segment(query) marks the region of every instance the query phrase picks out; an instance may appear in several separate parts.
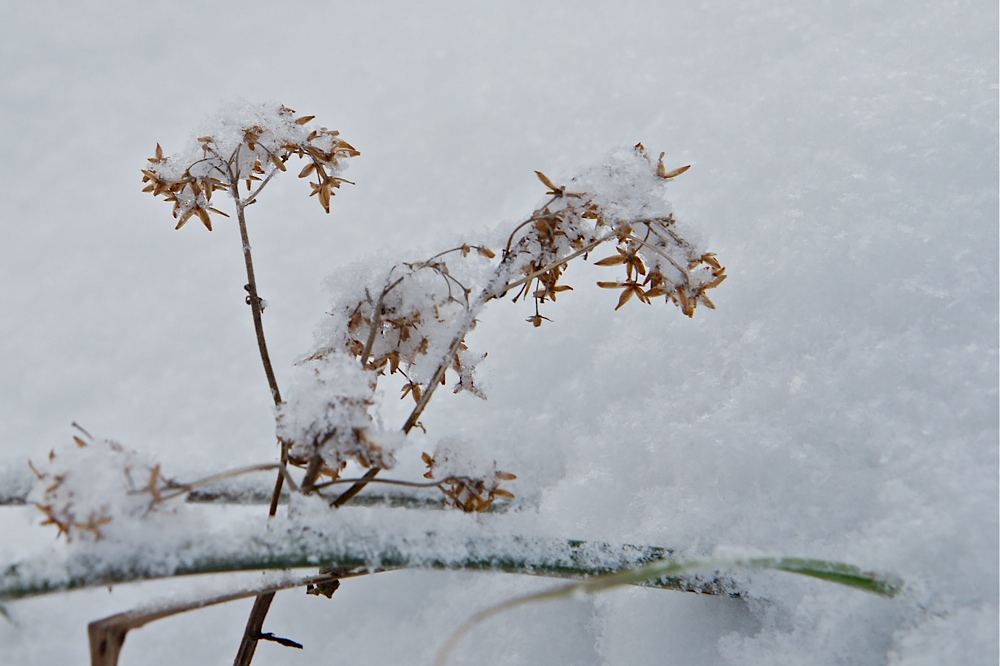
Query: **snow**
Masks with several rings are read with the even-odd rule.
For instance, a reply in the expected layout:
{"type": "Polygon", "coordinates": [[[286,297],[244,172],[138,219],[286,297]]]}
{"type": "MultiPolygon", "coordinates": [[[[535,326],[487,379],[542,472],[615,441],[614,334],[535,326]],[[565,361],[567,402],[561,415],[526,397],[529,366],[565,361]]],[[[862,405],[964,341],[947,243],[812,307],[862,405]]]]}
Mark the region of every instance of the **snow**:
{"type": "MultiPolygon", "coordinates": [[[[0,29],[0,51],[9,66],[0,77],[7,158],[0,163],[4,215],[0,291],[0,480],[22,494],[26,464],[72,444],[73,420],[181,480],[275,458],[273,411],[251,328],[236,221],[214,216],[212,234],[196,223],[174,233],[169,209],[141,192],[140,173],[157,142],[172,155],[212,113],[233,99],[275,100],[338,130],[361,152],[326,217],[293,173],[277,175],[247,214],[271,355],[284,392],[331,308],[323,279],[335,273],[341,285],[446,248],[502,237],[545,199],[535,169],[561,185],[608,152],[642,143],[669,168],[694,165],[668,185],[671,209],[689,241],[716,254],[730,277],[691,318],[660,302],[615,308],[619,293],[593,286],[625,270],[573,264],[564,279],[575,288],[541,310],[553,321],[531,327],[532,303],[490,303],[467,342],[483,359],[475,375],[488,400],[441,390],[397,458],[393,476],[421,478],[420,452],[457,441],[519,478],[509,484],[522,511],[478,516],[438,512],[457,533],[488,530],[668,546],[692,556],[725,547],[846,561],[903,576],[908,586],[892,601],[780,573],[736,573],[753,594],[739,602],[641,588],[522,608],[472,632],[460,646],[454,663],[637,663],[668,658],[691,664],[995,663],[998,650],[997,7],[970,2],[699,3],[508,3],[494,9],[440,4],[308,9],[307,21],[272,3],[245,3],[237,13],[181,1],[167,16],[154,6],[33,3],[9,12],[0,29]]],[[[277,595],[266,629],[306,644],[305,653],[262,644],[256,662],[292,665],[322,655],[345,661],[430,663],[445,636],[473,611],[552,584],[541,579],[480,573],[397,572],[347,581],[331,602],[291,591],[277,595]]],[[[193,577],[5,603],[0,628],[0,662],[47,664],[85,662],[85,622],[142,604],[230,587],[193,577]]],[[[231,661],[250,602],[235,602],[150,625],[128,636],[121,664],[231,661]]],[[[34,507],[0,508],[3,563],[100,545],[59,539],[34,507]]],[[[264,526],[264,507],[191,508],[191,520],[264,526]]],[[[374,393],[386,431],[403,422],[413,403],[388,382],[374,393]]],[[[384,514],[360,506],[335,514],[351,525],[369,526],[384,514]]],[[[404,535],[412,512],[385,517],[404,535]]]]}

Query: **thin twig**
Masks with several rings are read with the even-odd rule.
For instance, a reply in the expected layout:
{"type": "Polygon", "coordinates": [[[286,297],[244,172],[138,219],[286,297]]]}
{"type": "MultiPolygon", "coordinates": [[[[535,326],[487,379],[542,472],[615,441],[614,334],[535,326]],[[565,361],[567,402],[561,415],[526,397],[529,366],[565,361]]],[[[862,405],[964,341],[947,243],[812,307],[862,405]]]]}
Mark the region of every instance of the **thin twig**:
{"type": "Polygon", "coordinates": [[[464,245],[453,248],[436,253],[438,254],[433,255],[423,262],[422,263],[426,264],[433,261],[438,258],[451,253],[461,251],[467,247],[471,250],[473,248],[480,249],[481,246],[468,245],[464,245]]]}
{"type": "MultiPolygon", "coordinates": [[[[235,202],[248,282],[247,288],[260,355],[275,406],[282,404],[281,397],[269,356],[263,330],[261,302],[257,290],[244,210],[247,202],[239,198],[238,181],[231,179],[231,191],[235,202]]],[[[258,596],[249,617],[234,666],[249,666],[253,656],[262,626],[274,594],[270,592],[258,596]]],[[[285,476],[279,472],[276,480],[269,512],[269,516],[275,516],[285,476]]],[[[287,464],[287,445],[281,443],[281,465],[287,464]]],[[[234,154],[233,159],[238,155],[234,154]]]]}
{"type": "Polygon", "coordinates": [[[285,473],[279,473],[274,486],[269,507],[269,518],[276,515],[283,487],[283,481],[287,475],[288,453],[288,446],[281,442],[280,462],[281,468],[285,473]]]}
{"type": "Polygon", "coordinates": [[[244,205],[249,205],[256,202],[256,198],[279,170],[277,169],[273,169],[255,190],[249,194],[244,200],[244,205]]]}
{"type": "Polygon", "coordinates": [[[311,494],[315,489],[314,484],[319,475],[324,463],[321,453],[323,448],[326,444],[335,435],[336,429],[327,434],[320,440],[314,440],[313,447],[313,451],[308,464],[305,475],[302,481],[302,490],[304,494],[311,494]]]}
{"type": "MultiPolygon", "coordinates": [[[[391,479],[378,479],[368,480],[367,482],[384,484],[389,485],[396,485],[415,488],[426,488],[439,487],[445,482],[453,477],[449,477],[440,481],[418,482],[412,482],[403,480],[391,479]]],[[[344,478],[342,479],[335,479],[314,485],[313,488],[317,490],[325,488],[332,485],[361,482],[362,478],[344,478]]]]}
{"type": "Polygon", "coordinates": [[[246,666],[251,664],[266,616],[276,592],[272,591],[257,595],[246,625],[244,634],[236,656],[234,660],[234,666],[246,666]]]}
{"type": "Polygon", "coordinates": [[[506,244],[503,255],[504,259],[509,255],[513,240],[518,231],[529,224],[536,221],[555,218],[558,219],[558,214],[548,213],[541,215],[535,215],[541,211],[547,211],[549,205],[561,198],[561,194],[553,197],[537,210],[526,220],[517,226],[511,233],[506,244]]]}
{"type": "Polygon", "coordinates": [[[467,321],[459,333],[455,335],[447,353],[439,365],[416,405],[404,424],[402,429],[404,433],[408,434],[416,424],[419,418],[429,402],[432,395],[444,377],[451,362],[458,352],[464,339],[471,327],[471,323],[474,318],[471,308],[468,312],[467,321]]]}
{"type": "Polygon", "coordinates": [[[278,463],[269,463],[239,468],[216,474],[188,484],[184,484],[176,488],[174,492],[161,495],[161,499],[166,500],[189,493],[194,490],[217,482],[229,478],[259,471],[278,470],[280,476],[284,477],[293,491],[298,489],[285,464],[278,463]]]}
{"type": "Polygon", "coordinates": [[[343,493],[331,502],[331,507],[339,508],[348,502],[362,490],[382,469],[378,467],[373,467],[358,481],[351,486],[348,490],[343,493]]]}
{"type": "Polygon", "coordinates": [[[282,401],[269,355],[263,329],[261,303],[258,293],[254,272],[251,252],[244,212],[245,202],[239,200],[234,188],[234,198],[236,198],[236,208],[244,255],[248,284],[247,288],[260,355],[274,403],[277,407],[282,401]]]}
{"type": "Polygon", "coordinates": [[[377,301],[374,307],[373,318],[370,331],[361,358],[361,363],[362,367],[366,367],[381,321],[382,309],[385,296],[403,281],[404,277],[400,277],[390,285],[384,288],[377,301]]]}
{"type": "Polygon", "coordinates": [[[549,272],[553,269],[566,264],[577,257],[587,253],[618,234],[616,232],[612,232],[593,241],[583,248],[567,256],[549,264],[542,268],[535,271],[527,276],[506,284],[501,287],[493,289],[490,298],[495,298],[509,291],[509,290],[529,282],[539,276],[549,272]]]}
{"type": "Polygon", "coordinates": [[[627,239],[639,244],[657,254],[663,257],[675,267],[684,277],[687,282],[690,283],[690,276],[687,270],[685,269],[675,260],[667,254],[655,246],[630,234],[627,239]]]}

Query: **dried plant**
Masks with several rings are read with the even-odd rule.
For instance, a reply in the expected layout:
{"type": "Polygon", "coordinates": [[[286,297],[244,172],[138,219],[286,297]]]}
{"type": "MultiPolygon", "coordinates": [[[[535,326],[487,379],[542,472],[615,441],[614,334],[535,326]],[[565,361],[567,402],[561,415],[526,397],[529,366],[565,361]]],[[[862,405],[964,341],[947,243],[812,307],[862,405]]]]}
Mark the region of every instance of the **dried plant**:
{"type": "MultiPolygon", "coordinates": [[[[539,171],[536,176],[548,188],[547,201],[512,231],[499,257],[493,249],[480,244],[464,244],[419,261],[401,263],[390,270],[380,285],[364,285],[356,300],[341,303],[323,332],[323,344],[300,363],[288,400],[282,400],[271,369],[261,323],[244,212],[293,154],[307,161],[299,176],[317,178],[312,190],[327,213],[333,192],[345,181],[340,175],[341,161],[360,154],[334,131],[306,129],[313,116],[296,117],[292,110],[282,107],[269,117],[263,108],[216,134],[200,137],[197,152],[166,158],[160,145],[143,174],[146,191],[172,202],[178,229],[194,215],[211,231],[210,213],[225,214],[210,205],[213,190],[227,190],[235,202],[247,265],[249,295],[263,363],[276,405],[276,427],[283,463],[303,469],[301,492],[323,494],[334,487],[349,461],[368,470],[350,488],[329,498],[332,506],[343,506],[383,470],[394,466],[394,454],[418,421],[438,386],[446,384],[449,372],[455,376],[454,390],[485,398],[475,381],[475,367],[486,355],[469,350],[465,340],[484,305],[511,292],[514,301],[531,298],[535,310],[527,321],[538,327],[544,319],[540,307],[573,287],[564,282],[568,263],[608,242],[616,253],[596,263],[600,266],[625,266],[624,280],[597,283],[600,287],[622,289],[617,308],[633,299],[647,304],[660,297],[679,306],[689,318],[698,304],[715,307],[705,293],[725,280],[724,269],[712,254],[697,249],[679,234],[672,213],[645,200],[657,181],[666,182],[689,167],[667,170],[661,158],[654,164],[640,143],[631,154],[620,158],[611,179],[627,178],[636,190],[609,193],[600,173],[558,185],[539,171]],[[386,374],[403,376],[402,397],[411,397],[416,405],[399,431],[385,430],[372,413],[378,380],[386,374]]],[[[452,506],[467,512],[483,512],[498,499],[513,499],[513,493],[499,484],[515,480],[515,474],[493,469],[452,471],[462,453],[450,451],[423,456],[429,473],[452,506]]],[[[260,597],[237,663],[249,663],[268,599],[260,597]]],[[[273,516],[284,477],[279,474],[270,508],[273,516]]]]}
{"type": "MultiPolygon", "coordinates": [[[[164,477],[159,466],[113,442],[74,437],[75,449],[32,467],[38,481],[29,497],[66,539],[114,540],[117,527],[176,519],[184,504],[174,501],[239,474],[278,470],[268,513],[274,517],[285,486],[304,510],[285,536],[253,537],[253,543],[224,555],[192,555],[171,572],[224,571],[255,566],[280,569],[324,560],[328,565],[317,575],[203,602],[214,603],[252,594],[257,596],[235,662],[236,666],[249,665],[259,639],[301,648],[296,642],[261,631],[274,593],[287,586],[308,586],[308,594],[332,596],[342,578],[406,566],[495,568],[546,575],[581,577],[626,571],[669,559],[669,550],[569,543],[549,559],[534,561],[495,543],[472,549],[463,561],[406,556],[404,545],[390,546],[373,567],[358,557],[359,539],[300,541],[303,532],[325,533],[314,512],[344,506],[369,484],[439,489],[445,505],[476,515],[515,498],[508,485],[518,478],[492,461],[473,461],[456,441],[421,455],[428,469],[423,480],[375,478],[395,465],[396,456],[440,385],[486,399],[474,375],[486,352],[470,349],[466,339],[486,305],[504,297],[532,304],[527,322],[538,328],[559,296],[574,289],[566,280],[570,263],[608,247],[594,265],[618,271],[617,279],[597,281],[597,287],[620,291],[614,309],[661,300],[691,318],[699,305],[715,309],[707,293],[726,280],[725,269],[715,256],[687,238],[662,195],[664,185],[690,167],[667,169],[662,152],[655,163],[640,144],[561,184],[536,171],[546,190],[544,201],[498,245],[468,242],[421,260],[401,262],[364,284],[346,284],[319,334],[317,346],[301,358],[285,396],[279,390],[268,353],[245,213],[293,156],[304,162],[298,177],[311,179],[311,194],[329,214],[331,199],[344,182],[345,161],[360,154],[334,130],[312,128],[313,116],[299,116],[285,106],[247,105],[233,110],[183,154],[167,156],[159,144],[142,173],[143,190],[172,204],[177,230],[196,217],[211,232],[213,215],[230,216],[212,203],[215,191],[227,194],[235,210],[246,268],[246,287],[262,363],[275,407],[279,462],[232,470],[186,484],[164,477]],[[394,374],[402,381],[401,397],[415,403],[401,428],[386,427],[376,413],[379,381],[394,374]],[[342,477],[350,462],[365,470],[359,478],[342,477]]],[[[196,606],[184,603],[172,609],[119,614],[91,624],[92,664],[114,665],[128,629],[196,606]]],[[[661,567],[648,576],[625,576],[626,582],[712,593],[736,593],[720,580],[663,576],[675,570],[661,567]]],[[[139,565],[105,570],[92,565],[84,574],[46,585],[51,589],[156,576],[139,565]]],[[[38,593],[16,566],[0,575],[0,598],[38,593]]]]}

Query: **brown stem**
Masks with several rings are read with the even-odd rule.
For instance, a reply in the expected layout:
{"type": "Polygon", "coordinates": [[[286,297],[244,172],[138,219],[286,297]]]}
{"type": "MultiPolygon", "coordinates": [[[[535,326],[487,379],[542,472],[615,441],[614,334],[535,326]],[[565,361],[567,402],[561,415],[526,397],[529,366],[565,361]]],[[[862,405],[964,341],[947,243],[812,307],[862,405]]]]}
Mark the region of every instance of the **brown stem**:
{"type": "MultiPolygon", "coordinates": [[[[258,295],[244,211],[247,202],[240,199],[238,189],[239,183],[234,180],[231,189],[235,203],[246,268],[248,299],[251,309],[258,346],[270,390],[275,406],[280,405],[282,401],[267,348],[263,330],[261,301],[258,295]]],[[[246,626],[244,635],[233,666],[250,666],[264,620],[274,596],[274,592],[268,592],[257,596],[246,626]]],[[[279,473],[276,480],[269,511],[270,516],[275,516],[285,476],[279,473]]],[[[281,459],[282,464],[287,464],[287,446],[282,442],[281,459]]]]}
{"type": "Polygon", "coordinates": [[[381,468],[373,467],[346,491],[331,502],[331,506],[338,508],[344,505],[360,492],[381,470],[381,468]]]}
{"type": "Polygon", "coordinates": [[[258,346],[262,362],[275,405],[280,405],[282,401],[269,356],[263,329],[261,301],[258,295],[244,211],[245,203],[237,198],[236,208],[243,249],[248,282],[247,288],[249,302],[251,306],[253,319],[258,346]]]}
{"type": "Polygon", "coordinates": [[[563,258],[553,262],[533,272],[527,276],[506,284],[499,288],[493,289],[489,295],[490,299],[500,296],[512,289],[516,287],[529,282],[537,277],[546,273],[559,266],[564,265],[573,259],[589,252],[596,248],[597,246],[613,237],[615,233],[610,233],[593,241],[584,247],[563,258]]]}
{"type": "Polygon", "coordinates": [[[321,454],[322,448],[331,437],[327,437],[320,443],[315,446],[302,482],[302,493],[309,494],[315,491],[315,482],[318,477],[324,462],[321,454]]]}
{"type": "MultiPolygon", "coordinates": [[[[444,483],[456,477],[448,477],[439,481],[419,482],[414,482],[396,479],[377,479],[368,481],[374,483],[393,485],[415,488],[428,488],[439,487],[444,483]]],[[[358,478],[340,478],[313,485],[315,490],[323,489],[334,485],[358,482],[362,480],[358,478]]]]}
{"type": "MultiPolygon", "coordinates": [[[[284,473],[279,472],[273,491],[269,507],[269,516],[273,518],[276,514],[283,486],[284,477],[284,473]]],[[[287,446],[281,442],[281,465],[284,470],[288,462],[288,453],[287,446]]]]}
{"type": "Polygon", "coordinates": [[[241,644],[234,662],[234,666],[247,666],[251,663],[266,615],[276,592],[267,592],[257,596],[249,617],[241,644]]]}
{"type": "Polygon", "coordinates": [[[686,269],[679,264],[670,256],[658,248],[642,239],[631,235],[627,238],[647,248],[653,252],[663,257],[677,269],[685,278],[688,283],[690,282],[690,275],[686,269]]]}
{"type": "Polygon", "coordinates": [[[367,340],[361,356],[361,363],[362,367],[367,368],[368,360],[381,322],[382,308],[384,301],[386,295],[402,282],[404,278],[400,277],[391,284],[384,288],[377,301],[374,307],[372,322],[367,340]]]}
{"type": "Polygon", "coordinates": [[[280,476],[286,478],[293,491],[298,490],[285,465],[277,463],[256,465],[230,470],[210,476],[188,484],[170,487],[171,492],[166,493],[161,495],[161,500],[165,501],[183,495],[187,495],[193,491],[198,489],[232,477],[259,471],[277,470],[280,476]]]}

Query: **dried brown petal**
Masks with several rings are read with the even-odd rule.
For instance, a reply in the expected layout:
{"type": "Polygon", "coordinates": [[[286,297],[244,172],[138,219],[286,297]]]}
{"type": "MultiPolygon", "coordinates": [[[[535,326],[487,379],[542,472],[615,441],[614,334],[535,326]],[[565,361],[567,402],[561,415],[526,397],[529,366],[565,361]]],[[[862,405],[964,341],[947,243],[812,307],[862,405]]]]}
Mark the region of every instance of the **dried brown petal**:
{"type": "Polygon", "coordinates": [[[148,162],[155,163],[162,162],[165,160],[163,152],[161,145],[157,143],[155,152],[155,156],[152,158],[148,158],[148,162]]]}
{"type": "Polygon", "coordinates": [[[540,171],[536,171],[535,174],[545,187],[555,190],[559,189],[545,174],[540,171]]]}
{"type": "Polygon", "coordinates": [[[716,255],[713,253],[708,253],[699,258],[704,262],[708,264],[712,267],[716,269],[722,269],[721,265],[716,258],[716,255]]]}
{"type": "Polygon", "coordinates": [[[205,209],[201,208],[196,208],[195,213],[202,222],[205,227],[210,231],[212,230],[211,221],[208,213],[205,209]]]}
{"type": "Polygon", "coordinates": [[[675,293],[681,305],[682,312],[689,317],[693,317],[694,311],[694,307],[687,295],[684,288],[680,288],[675,293]]]}
{"type": "MultiPolygon", "coordinates": [[[[179,217],[179,220],[174,230],[178,230],[183,227],[186,223],[194,214],[194,210],[190,210],[179,217]]],[[[175,215],[176,217],[176,210],[175,215]]]]}
{"type": "Polygon", "coordinates": [[[326,181],[320,189],[319,192],[319,200],[326,213],[330,213],[330,199],[331,195],[329,185],[330,181],[326,181]]]}
{"type": "Polygon", "coordinates": [[[629,289],[625,289],[622,293],[620,297],[619,301],[615,309],[616,311],[622,307],[630,300],[633,295],[633,290],[629,289]]]}
{"type": "Polygon", "coordinates": [[[667,170],[663,162],[663,158],[666,153],[661,153],[657,169],[657,174],[664,179],[671,179],[682,174],[691,168],[691,165],[684,166],[668,171],[667,170]]]}
{"type": "Polygon", "coordinates": [[[720,274],[713,280],[702,287],[703,291],[704,290],[715,288],[725,280],[729,276],[724,274],[720,274]]]}

